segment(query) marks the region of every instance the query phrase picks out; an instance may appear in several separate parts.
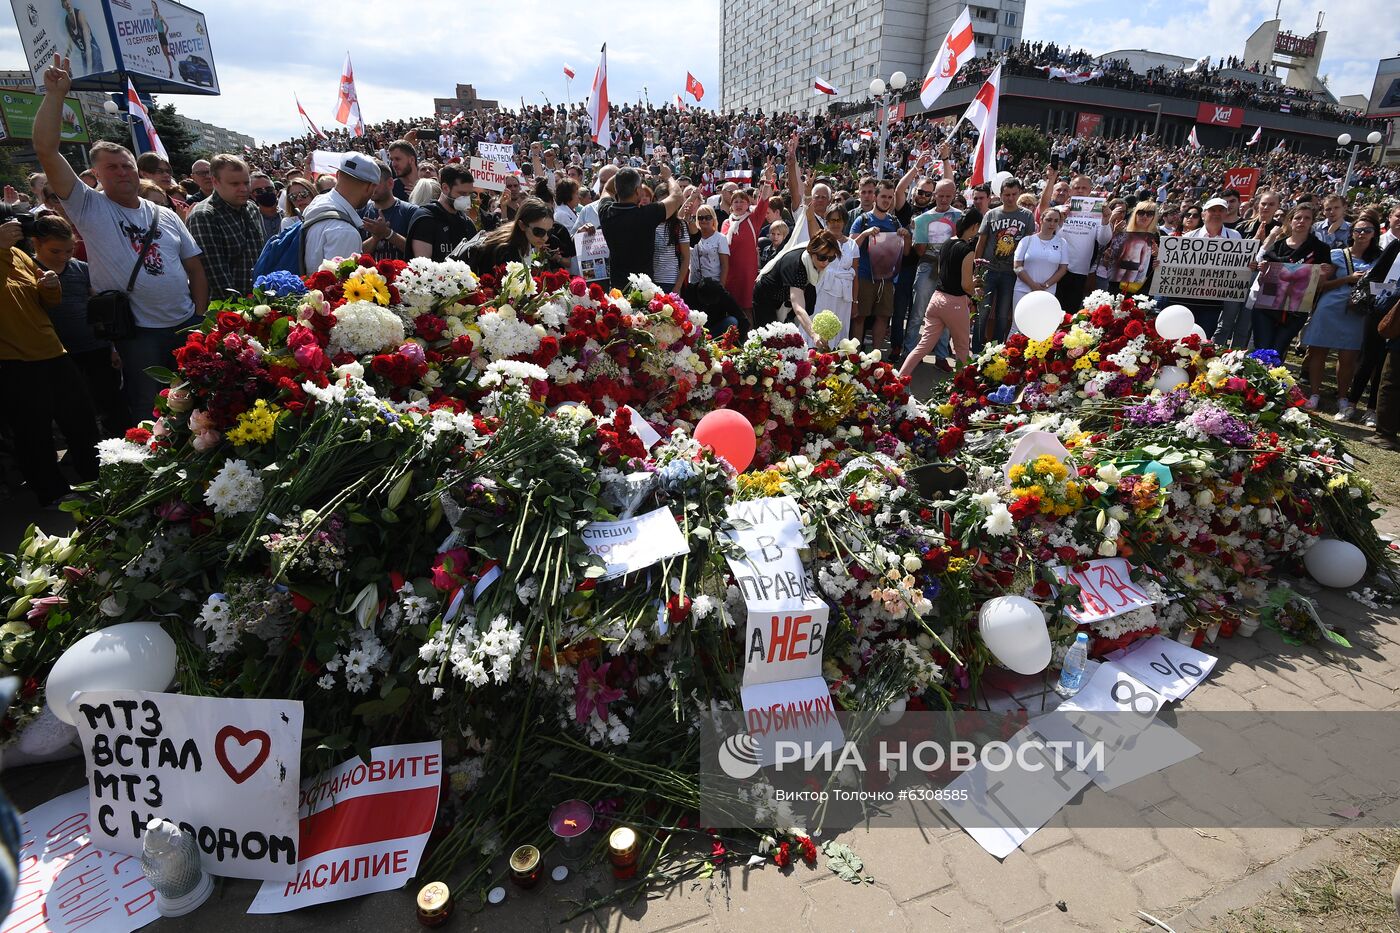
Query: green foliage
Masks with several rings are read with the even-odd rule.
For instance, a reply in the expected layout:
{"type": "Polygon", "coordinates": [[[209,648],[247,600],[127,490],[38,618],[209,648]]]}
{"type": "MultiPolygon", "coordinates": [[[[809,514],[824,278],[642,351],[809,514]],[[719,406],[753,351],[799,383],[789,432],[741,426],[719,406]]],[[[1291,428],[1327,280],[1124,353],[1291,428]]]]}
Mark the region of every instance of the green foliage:
{"type": "Polygon", "coordinates": [[[1011,126],[997,129],[997,142],[1007,148],[1013,161],[1018,161],[1024,157],[1031,155],[1047,160],[1050,152],[1050,144],[1048,138],[1035,128],[1022,126],[1011,126]]]}
{"type": "Polygon", "coordinates": [[[24,196],[28,196],[28,188],[27,177],[29,173],[36,170],[34,166],[14,159],[8,150],[0,147],[0,186],[11,185],[24,196]]]}
{"type": "MultiPolygon", "coordinates": [[[[173,169],[177,176],[188,174],[192,163],[201,158],[206,158],[214,154],[195,147],[200,143],[197,134],[185,129],[177,118],[177,112],[173,104],[160,105],[154,101],[150,113],[157,132],[168,153],[173,169]]],[[[93,138],[105,140],[132,148],[132,137],[130,128],[119,120],[95,119],[92,124],[93,138]]]]}

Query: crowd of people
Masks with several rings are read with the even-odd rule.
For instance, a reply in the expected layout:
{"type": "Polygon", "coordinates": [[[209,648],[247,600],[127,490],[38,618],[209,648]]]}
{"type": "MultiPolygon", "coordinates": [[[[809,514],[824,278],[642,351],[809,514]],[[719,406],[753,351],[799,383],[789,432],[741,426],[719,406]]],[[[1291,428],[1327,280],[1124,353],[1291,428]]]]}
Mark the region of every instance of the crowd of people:
{"type": "Polygon", "coordinates": [[[894,123],[883,167],[855,123],[809,114],[729,113],[623,104],[614,108],[615,147],[606,152],[589,144],[583,108],[543,107],[473,112],[453,121],[389,120],[353,140],[302,138],[195,162],[182,179],[162,157],[101,142],[91,148],[91,169],[77,173],[59,153],[59,107],[71,79],[58,64],[45,74],[46,96],[34,120],[34,145],[41,166],[27,193],[7,190],[3,211],[10,307],[0,317],[0,371],[6,425],[22,474],[41,504],[59,502],[68,492],[52,432],[57,423],[67,444],[66,465],[79,480],[96,476],[92,444],[148,418],[160,384],[147,370],[168,366],[174,348],[220,297],[249,294],[259,267],[309,273],[327,259],[366,252],[380,259],[463,258],[480,270],[517,260],[560,269],[621,289],[642,274],[707,313],[712,333],[750,330],[790,316],[812,344],[817,312],[835,313],[842,338],[885,351],[909,377],[928,361],[945,370],[1012,332],[1014,304],[1031,292],[1048,291],[1072,311],[1097,287],[1151,295],[1161,235],[1257,238],[1260,281],[1274,288],[1270,264],[1319,266],[1309,305],[1276,312],[1237,303],[1186,301],[1207,333],[1221,344],[1287,353],[1303,345],[1310,408],[1318,407],[1329,356],[1337,355],[1338,416],[1375,424],[1380,442],[1393,443],[1400,428],[1400,343],[1379,338],[1374,324],[1393,296],[1396,233],[1400,228],[1400,170],[1366,164],[1347,180],[1366,194],[1353,204],[1335,195],[1347,170],[1339,160],[1274,153],[1210,153],[1161,145],[1150,138],[1049,137],[1046,149],[999,152],[996,184],[967,184],[975,133],[919,115],[894,123]],[[499,186],[478,183],[468,161],[482,143],[508,146],[513,170],[499,186]],[[1065,237],[1068,201],[1085,196],[1103,199],[1092,237],[1065,237]],[[1244,198],[1224,181],[1236,163],[1259,168],[1258,191],[1244,198]],[[1362,279],[1375,285],[1367,317],[1349,310],[1349,295],[1362,279]],[[330,167],[312,158],[341,146],[330,167]]]}

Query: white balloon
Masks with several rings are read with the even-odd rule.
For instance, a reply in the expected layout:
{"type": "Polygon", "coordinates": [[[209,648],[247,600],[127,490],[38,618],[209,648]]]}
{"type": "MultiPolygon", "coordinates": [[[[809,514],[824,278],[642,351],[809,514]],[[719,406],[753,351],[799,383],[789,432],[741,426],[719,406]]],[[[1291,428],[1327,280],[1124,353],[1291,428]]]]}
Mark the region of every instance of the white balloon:
{"type": "Polygon", "coordinates": [[[1162,366],[1154,382],[1154,388],[1164,392],[1171,392],[1179,385],[1189,380],[1189,374],[1184,368],[1172,365],[1162,366]]]}
{"type": "Polygon", "coordinates": [[[1017,328],[1030,339],[1039,341],[1047,339],[1054,334],[1063,321],[1064,313],[1057,298],[1051,293],[1044,291],[1026,293],[1015,306],[1014,319],[1017,328]]]}
{"type": "Polygon", "coordinates": [[[1006,180],[1013,177],[1013,173],[1009,171],[1002,171],[995,174],[991,181],[991,187],[993,194],[1000,196],[1001,189],[1006,180]]]}
{"type": "Polygon", "coordinates": [[[1194,334],[1204,341],[1209,340],[1209,336],[1199,324],[1193,324],[1192,327],[1187,336],[1194,334]]]}
{"type": "Polygon", "coordinates": [[[65,723],[74,724],[71,701],[76,694],[86,691],[115,690],[165,691],[174,680],[177,663],[176,646],[170,636],[156,622],[133,622],[114,625],[89,634],[68,648],[53,666],[46,681],[46,702],[56,716],[65,723]]]}
{"type": "Polygon", "coordinates": [[[984,603],[979,614],[979,630],[985,644],[999,662],[1015,672],[1028,675],[1042,671],[1049,665],[1051,658],[1051,645],[1044,614],[1033,602],[1021,596],[1003,596],[991,599],[984,603]]]}
{"type": "Polygon", "coordinates": [[[1195,324],[1194,316],[1191,310],[1181,305],[1171,305],[1161,311],[1155,322],[1157,333],[1163,338],[1169,340],[1179,340],[1187,336],[1195,324]]]}
{"type": "Polygon", "coordinates": [[[1352,543],[1336,539],[1320,539],[1304,555],[1304,563],[1309,573],[1317,582],[1332,588],[1348,588],[1358,583],[1365,575],[1367,568],[1367,560],[1363,552],[1352,543]]]}

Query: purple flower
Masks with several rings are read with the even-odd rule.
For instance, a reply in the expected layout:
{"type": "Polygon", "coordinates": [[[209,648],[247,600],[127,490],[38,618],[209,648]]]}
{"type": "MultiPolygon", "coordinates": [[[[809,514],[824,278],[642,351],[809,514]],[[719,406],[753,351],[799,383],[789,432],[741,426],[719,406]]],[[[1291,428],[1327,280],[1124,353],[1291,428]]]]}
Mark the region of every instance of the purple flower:
{"type": "Polygon", "coordinates": [[[425,354],[423,349],[419,344],[409,341],[401,345],[398,349],[398,353],[412,364],[419,365],[425,362],[425,354]]]}
{"type": "Polygon", "coordinates": [[[1253,439],[1252,433],[1246,424],[1226,410],[1217,405],[1206,403],[1185,419],[1185,425],[1208,437],[1214,438],[1232,446],[1241,447],[1249,446],[1253,439]]]}

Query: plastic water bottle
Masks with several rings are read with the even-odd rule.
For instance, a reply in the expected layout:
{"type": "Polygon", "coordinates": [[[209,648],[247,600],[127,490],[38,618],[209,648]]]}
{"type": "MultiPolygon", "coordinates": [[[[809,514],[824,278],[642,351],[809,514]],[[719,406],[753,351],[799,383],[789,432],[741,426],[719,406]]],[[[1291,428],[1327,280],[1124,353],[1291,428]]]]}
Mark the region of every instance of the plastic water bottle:
{"type": "Polygon", "coordinates": [[[1088,633],[1081,632],[1076,635],[1075,641],[1067,653],[1063,663],[1061,676],[1056,688],[1057,693],[1066,698],[1074,696],[1083,685],[1086,663],[1088,655],[1088,633]]]}

